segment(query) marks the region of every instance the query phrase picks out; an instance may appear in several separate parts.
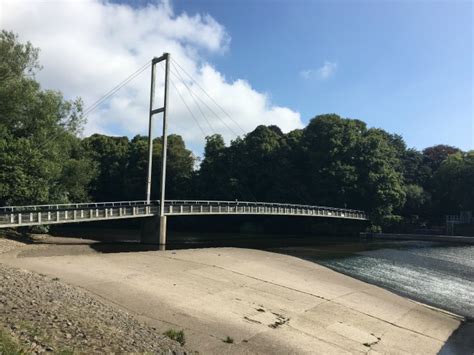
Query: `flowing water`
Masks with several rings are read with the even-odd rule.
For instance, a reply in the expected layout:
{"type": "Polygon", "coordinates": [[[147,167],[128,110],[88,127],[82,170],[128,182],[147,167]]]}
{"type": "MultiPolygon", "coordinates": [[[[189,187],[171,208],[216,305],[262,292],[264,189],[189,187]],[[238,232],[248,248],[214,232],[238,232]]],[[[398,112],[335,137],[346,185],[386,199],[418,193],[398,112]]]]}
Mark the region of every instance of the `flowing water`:
{"type": "Polygon", "coordinates": [[[382,287],[416,300],[439,307],[470,318],[474,318],[474,246],[458,245],[430,242],[408,241],[373,243],[359,243],[357,248],[343,252],[338,252],[338,246],[334,245],[329,249],[322,250],[316,247],[293,247],[273,248],[269,250],[303,258],[323,265],[340,272],[382,287]]]}

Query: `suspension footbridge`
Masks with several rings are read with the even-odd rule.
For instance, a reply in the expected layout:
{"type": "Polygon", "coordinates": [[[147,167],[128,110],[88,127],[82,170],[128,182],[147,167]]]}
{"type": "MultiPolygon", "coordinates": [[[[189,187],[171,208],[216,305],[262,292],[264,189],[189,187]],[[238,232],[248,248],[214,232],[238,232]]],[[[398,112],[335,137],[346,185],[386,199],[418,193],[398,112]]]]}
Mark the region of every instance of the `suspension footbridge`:
{"type": "MultiPolygon", "coordinates": [[[[179,73],[178,66],[170,71],[170,56],[167,52],[160,57],[156,58],[138,70],[100,99],[85,111],[86,115],[99,107],[101,103],[151,65],[151,80],[148,137],[148,166],[146,182],[146,200],[134,201],[122,201],[87,203],[57,204],[0,207],[0,228],[11,228],[40,225],[47,225],[138,218],[144,218],[143,231],[152,235],[146,239],[164,245],[166,242],[166,218],[173,216],[225,215],[248,215],[287,216],[360,220],[368,220],[367,216],[364,211],[350,209],[313,205],[306,205],[285,203],[195,200],[165,200],[167,153],[167,128],[168,90],[170,79],[170,73],[179,78],[189,92],[192,99],[199,105],[195,94],[190,89],[179,73]],[[162,151],[160,191],[160,200],[151,200],[152,177],[153,127],[153,117],[157,114],[162,114],[162,151]],[[155,107],[155,66],[164,63],[165,76],[163,102],[162,107],[155,107]]],[[[238,124],[199,84],[194,82],[201,89],[234,124],[244,131],[238,124]]],[[[191,116],[203,131],[196,118],[173,83],[172,83],[191,116]]],[[[213,114],[219,119],[219,115],[206,104],[213,114]]],[[[204,119],[210,124],[204,114],[200,109],[204,119]]],[[[185,73],[184,69],[176,63],[185,73]]]]}
{"type": "MultiPolygon", "coordinates": [[[[160,201],[148,201],[124,201],[93,203],[63,204],[19,206],[0,207],[0,228],[7,228],[51,224],[59,224],[98,221],[120,219],[127,219],[152,217],[161,215],[160,206],[160,201]]],[[[229,201],[177,200],[165,201],[163,215],[168,216],[215,215],[268,215],[334,218],[360,220],[367,220],[366,215],[363,211],[328,207],[293,204],[276,203],[229,201]]]]}

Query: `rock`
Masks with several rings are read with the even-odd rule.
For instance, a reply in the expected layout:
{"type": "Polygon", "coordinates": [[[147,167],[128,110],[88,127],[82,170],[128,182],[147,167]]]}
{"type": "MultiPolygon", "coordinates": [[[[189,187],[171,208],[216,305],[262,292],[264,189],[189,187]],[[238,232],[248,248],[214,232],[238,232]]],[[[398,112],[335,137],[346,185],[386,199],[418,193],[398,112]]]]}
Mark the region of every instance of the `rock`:
{"type": "Polygon", "coordinates": [[[32,272],[23,272],[0,263],[1,290],[9,290],[0,296],[0,316],[10,333],[20,341],[30,353],[56,352],[58,348],[76,349],[81,353],[156,353],[179,354],[184,353],[184,349],[174,341],[163,337],[157,337],[156,329],[139,322],[129,314],[114,306],[103,304],[92,295],[85,291],[66,284],[60,280],[54,282],[32,272]]]}

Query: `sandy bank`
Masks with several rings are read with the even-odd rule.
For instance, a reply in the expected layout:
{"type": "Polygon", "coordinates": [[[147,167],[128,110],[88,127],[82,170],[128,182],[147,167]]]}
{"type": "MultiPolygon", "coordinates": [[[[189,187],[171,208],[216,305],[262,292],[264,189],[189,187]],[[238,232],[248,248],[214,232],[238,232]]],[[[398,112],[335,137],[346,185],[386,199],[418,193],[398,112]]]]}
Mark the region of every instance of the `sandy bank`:
{"type": "Polygon", "coordinates": [[[460,318],[429,308],[379,288],[351,278],[310,262],[288,256],[253,250],[230,248],[117,253],[97,253],[84,246],[38,246],[32,245],[0,256],[0,262],[40,272],[86,289],[104,300],[117,304],[133,313],[140,319],[161,330],[165,330],[171,327],[184,329],[187,336],[187,346],[203,353],[368,353],[413,353],[436,354],[459,324],[460,318]],[[223,343],[226,337],[233,338],[233,344],[223,343]]]}

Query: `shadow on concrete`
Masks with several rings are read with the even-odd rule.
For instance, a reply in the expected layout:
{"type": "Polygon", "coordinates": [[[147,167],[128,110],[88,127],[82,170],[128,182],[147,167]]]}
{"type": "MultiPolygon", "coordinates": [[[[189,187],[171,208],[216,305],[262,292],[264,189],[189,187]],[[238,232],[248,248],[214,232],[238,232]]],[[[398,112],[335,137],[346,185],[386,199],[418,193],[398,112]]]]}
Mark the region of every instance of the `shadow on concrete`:
{"type": "Polygon", "coordinates": [[[7,230],[7,231],[1,234],[0,238],[3,238],[16,241],[27,244],[33,244],[35,241],[31,236],[25,233],[20,233],[15,231],[11,231],[7,230]]]}
{"type": "Polygon", "coordinates": [[[154,244],[144,244],[136,242],[126,242],[108,243],[104,243],[98,242],[100,243],[95,243],[90,245],[90,247],[97,252],[102,253],[113,253],[136,252],[142,252],[153,251],[166,250],[158,245],[154,244]]]}

